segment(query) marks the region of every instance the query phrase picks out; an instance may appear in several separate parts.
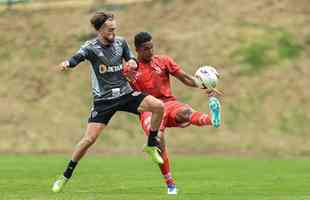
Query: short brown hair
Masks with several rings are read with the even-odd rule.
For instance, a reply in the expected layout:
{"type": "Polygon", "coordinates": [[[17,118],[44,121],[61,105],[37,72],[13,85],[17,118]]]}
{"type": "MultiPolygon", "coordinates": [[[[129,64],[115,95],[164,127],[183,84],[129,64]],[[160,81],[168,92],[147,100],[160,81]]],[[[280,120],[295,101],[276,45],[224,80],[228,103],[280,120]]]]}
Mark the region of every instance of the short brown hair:
{"type": "Polygon", "coordinates": [[[90,22],[95,29],[98,30],[99,30],[104,23],[108,20],[112,20],[114,19],[114,15],[110,13],[106,13],[102,11],[97,11],[90,20],[90,22]]]}

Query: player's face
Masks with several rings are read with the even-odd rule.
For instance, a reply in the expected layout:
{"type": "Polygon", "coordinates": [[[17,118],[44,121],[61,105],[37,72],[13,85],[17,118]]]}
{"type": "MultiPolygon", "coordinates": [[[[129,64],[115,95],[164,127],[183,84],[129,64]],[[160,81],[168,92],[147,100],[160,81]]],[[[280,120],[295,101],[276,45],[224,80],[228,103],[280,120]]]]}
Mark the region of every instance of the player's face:
{"type": "Polygon", "coordinates": [[[154,46],[152,41],[149,41],[144,43],[138,48],[137,49],[138,57],[146,62],[150,62],[153,55],[153,46],[154,46]]]}
{"type": "Polygon", "coordinates": [[[99,30],[98,32],[104,40],[105,40],[109,43],[113,43],[115,38],[115,31],[117,27],[116,24],[115,20],[107,20],[99,30]]]}

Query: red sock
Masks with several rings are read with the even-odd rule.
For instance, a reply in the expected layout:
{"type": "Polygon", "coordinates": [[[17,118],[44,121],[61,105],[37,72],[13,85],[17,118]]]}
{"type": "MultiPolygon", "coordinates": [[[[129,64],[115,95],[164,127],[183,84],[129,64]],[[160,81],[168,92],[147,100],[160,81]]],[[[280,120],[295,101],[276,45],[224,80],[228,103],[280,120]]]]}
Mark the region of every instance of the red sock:
{"type": "Polygon", "coordinates": [[[201,112],[193,112],[191,116],[191,124],[198,126],[212,125],[211,119],[210,119],[209,115],[205,114],[201,112]]]}
{"type": "Polygon", "coordinates": [[[174,184],[175,184],[175,181],[172,176],[170,170],[170,165],[169,160],[167,147],[165,147],[165,148],[161,155],[162,155],[163,161],[164,159],[164,164],[163,164],[159,166],[162,174],[164,178],[167,185],[174,184]]]}

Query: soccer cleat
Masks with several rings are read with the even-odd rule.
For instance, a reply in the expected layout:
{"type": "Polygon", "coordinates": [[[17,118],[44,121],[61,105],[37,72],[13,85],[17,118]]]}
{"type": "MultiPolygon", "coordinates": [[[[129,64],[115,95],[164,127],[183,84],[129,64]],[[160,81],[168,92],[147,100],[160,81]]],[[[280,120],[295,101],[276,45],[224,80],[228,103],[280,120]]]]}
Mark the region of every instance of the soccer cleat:
{"type": "Polygon", "coordinates": [[[61,191],[69,179],[63,176],[62,176],[56,180],[53,185],[52,190],[53,192],[57,193],[61,191]]]}
{"type": "Polygon", "coordinates": [[[212,125],[214,128],[218,128],[220,126],[221,122],[221,110],[220,101],[215,97],[210,97],[209,102],[209,108],[211,112],[212,124],[212,125]]]}
{"type": "Polygon", "coordinates": [[[160,154],[161,150],[158,147],[154,146],[149,146],[145,145],[143,149],[144,153],[145,152],[151,157],[152,161],[156,163],[157,164],[163,164],[164,162],[160,154]]]}
{"type": "Polygon", "coordinates": [[[170,195],[177,195],[178,190],[177,189],[175,184],[171,184],[167,186],[167,194],[170,195]]]}

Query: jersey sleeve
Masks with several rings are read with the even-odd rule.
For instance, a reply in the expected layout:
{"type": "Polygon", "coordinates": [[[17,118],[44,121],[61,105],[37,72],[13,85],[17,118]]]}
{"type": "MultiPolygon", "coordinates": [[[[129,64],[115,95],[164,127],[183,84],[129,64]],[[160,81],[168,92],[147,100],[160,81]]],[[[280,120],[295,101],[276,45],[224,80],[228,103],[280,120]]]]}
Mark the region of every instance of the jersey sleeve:
{"type": "Polygon", "coordinates": [[[130,49],[126,40],[124,38],[123,40],[123,57],[125,60],[126,61],[130,60],[131,59],[135,59],[135,57],[131,50],[130,49]]]}
{"type": "Polygon", "coordinates": [[[167,56],[166,58],[165,56],[165,58],[167,65],[167,69],[169,73],[170,74],[174,76],[175,76],[182,72],[183,71],[179,65],[171,58],[167,56]]]}
{"type": "Polygon", "coordinates": [[[86,59],[88,59],[89,55],[89,50],[87,49],[87,45],[83,45],[72,57],[68,60],[70,64],[69,67],[72,68],[76,66],[80,63],[84,61],[86,59]]]}

